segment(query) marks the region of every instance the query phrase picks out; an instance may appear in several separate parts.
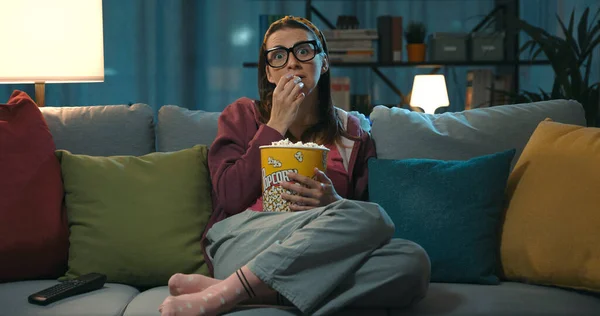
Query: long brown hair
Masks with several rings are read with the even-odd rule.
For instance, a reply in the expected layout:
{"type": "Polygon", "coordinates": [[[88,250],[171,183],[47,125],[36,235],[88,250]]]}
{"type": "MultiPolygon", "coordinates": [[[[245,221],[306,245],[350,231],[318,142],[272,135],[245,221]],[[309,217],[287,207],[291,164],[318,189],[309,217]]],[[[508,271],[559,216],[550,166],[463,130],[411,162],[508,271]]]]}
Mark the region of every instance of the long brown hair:
{"type": "MultiPolygon", "coordinates": [[[[321,144],[332,144],[340,141],[342,136],[352,139],[356,139],[356,137],[350,135],[344,130],[343,125],[334,108],[331,95],[330,80],[330,72],[328,68],[325,73],[321,75],[317,85],[318,89],[318,121],[307,129],[301,136],[299,140],[305,142],[311,141],[321,144]]],[[[259,51],[258,72],[258,84],[260,99],[257,104],[262,122],[266,123],[270,118],[272,106],[272,98],[275,85],[268,81],[266,70],[265,50],[267,38],[276,31],[286,28],[302,29],[311,33],[317,41],[322,49],[322,52],[328,56],[328,51],[325,39],[321,31],[316,28],[310,21],[301,17],[287,16],[271,24],[264,36],[264,39],[259,51]]],[[[298,141],[288,132],[286,136],[291,140],[298,141]]]]}

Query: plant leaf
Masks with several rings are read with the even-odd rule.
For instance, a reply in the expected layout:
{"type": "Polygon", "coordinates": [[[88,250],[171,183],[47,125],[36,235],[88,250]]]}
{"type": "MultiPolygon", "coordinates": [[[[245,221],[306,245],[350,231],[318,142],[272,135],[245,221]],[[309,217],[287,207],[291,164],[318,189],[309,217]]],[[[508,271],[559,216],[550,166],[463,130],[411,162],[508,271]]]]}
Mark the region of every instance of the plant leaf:
{"type": "Polygon", "coordinates": [[[596,45],[598,45],[598,40],[600,37],[600,20],[596,22],[596,20],[600,14],[600,7],[594,17],[590,23],[590,28],[587,33],[588,37],[588,45],[585,50],[582,50],[581,57],[582,62],[590,54],[594,51],[596,45]]]}
{"type": "Polygon", "coordinates": [[[542,101],[542,96],[539,94],[533,92],[527,91],[523,91],[523,94],[530,98],[530,101],[531,99],[533,103],[534,102],[542,101]]]}
{"type": "Polygon", "coordinates": [[[546,92],[545,92],[540,88],[542,87],[538,87],[538,88],[543,99],[544,100],[548,100],[552,99],[550,95],[546,92]]]}
{"type": "Polygon", "coordinates": [[[490,89],[491,92],[496,93],[502,96],[508,97],[510,103],[513,104],[524,103],[528,103],[532,101],[530,100],[521,94],[513,92],[514,91],[508,91],[496,89],[490,89]]]}
{"type": "MultiPolygon", "coordinates": [[[[572,52],[562,49],[556,49],[562,47],[569,47],[565,40],[550,34],[546,31],[538,27],[533,26],[522,20],[517,20],[518,28],[530,36],[532,40],[536,41],[546,56],[551,62],[553,69],[556,73],[563,73],[568,72],[567,65],[564,63],[569,63],[569,60],[575,59],[572,52]]],[[[539,52],[537,52],[536,57],[539,52]]]]}
{"type": "Polygon", "coordinates": [[[554,99],[560,99],[564,98],[563,90],[562,92],[561,89],[560,81],[555,79],[553,83],[553,87],[551,93],[551,98],[554,99]]]}
{"type": "Polygon", "coordinates": [[[544,30],[540,28],[530,25],[526,22],[522,20],[517,20],[518,27],[531,37],[534,42],[541,48],[549,59],[553,59],[554,52],[551,45],[551,39],[549,39],[553,36],[549,34],[544,30]]]}
{"type": "MultiPolygon", "coordinates": [[[[574,23],[574,15],[575,11],[574,9],[571,13],[569,21],[569,25],[568,32],[572,35],[574,23]]],[[[562,23],[561,19],[560,19],[557,14],[557,19],[562,23]]]]}
{"type": "Polygon", "coordinates": [[[542,47],[538,45],[538,43],[534,40],[529,40],[522,46],[519,53],[521,54],[529,48],[529,53],[528,53],[530,61],[531,60],[535,60],[539,54],[541,54],[543,51],[542,47]]]}
{"type": "Polygon", "coordinates": [[[583,13],[578,25],[578,41],[580,52],[584,52],[589,44],[588,34],[587,29],[588,31],[588,23],[589,7],[585,9],[584,13],[583,13]]]}
{"type": "Polygon", "coordinates": [[[580,53],[579,48],[577,44],[574,39],[573,34],[574,12],[572,12],[571,15],[569,25],[569,29],[566,29],[565,26],[562,21],[558,15],[556,15],[558,22],[565,36],[565,40],[570,46],[573,49],[578,57],[580,53]]]}
{"type": "MultiPolygon", "coordinates": [[[[568,59],[569,69],[568,73],[570,78],[570,87],[567,82],[564,84],[566,97],[574,99],[578,99],[582,92],[584,87],[583,84],[583,80],[580,69],[580,63],[578,59],[574,58],[568,59]]],[[[567,80],[568,83],[568,77],[567,80]]]]}
{"type": "Polygon", "coordinates": [[[535,60],[539,54],[540,55],[543,51],[543,49],[542,48],[538,48],[531,58],[533,60],[535,60]]]}
{"type": "Polygon", "coordinates": [[[537,43],[536,42],[532,40],[528,40],[525,44],[522,45],[519,51],[520,54],[524,52],[529,48],[530,52],[529,53],[530,57],[533,50],[537,45],[537,43]]]}
{"type": "Polygon", "coordinates": [[[593,63],[593,54],[590,54],[586,65],[584,77],[584,85],[587,86],[588,86],[589,82],[589,77],[591,70],[591,66],[593,63]]]}
{"type": "MultiPolygon", "coordinates": [[[[594,23],[598,17],[599,15],[600,17],[600,8],[599,8],[595,15],[592,19],[590,23],[590,30],[588,30],[588,33],[592,33],[592,31],[591,30],[594,25],[594,23]]],[[[599,20],[597,26],[600,26],[600,22],[599,20]]]]}
{"type": "MultiPolygon", "coordinates": [[[[597,45],[599,45],[600,43],[600,34],[596,37],[598,38],[593,38],[592,37],[591,42],[587,48],[587,50],[583,52],[582,53],[580,57],[582,61],[586,59],[588,56],[588,55],[592,54],[597,45]]],[[[600,27],[597,29],[600,30],[600,27]]]]}

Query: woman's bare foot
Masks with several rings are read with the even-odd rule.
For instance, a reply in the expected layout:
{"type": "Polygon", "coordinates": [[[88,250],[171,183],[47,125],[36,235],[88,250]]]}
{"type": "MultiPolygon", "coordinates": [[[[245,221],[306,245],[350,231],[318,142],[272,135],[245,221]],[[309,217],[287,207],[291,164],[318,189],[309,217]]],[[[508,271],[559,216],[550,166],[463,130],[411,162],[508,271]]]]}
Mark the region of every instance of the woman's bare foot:
{"type": "MultiPolygon", "coordinates": [[[[162,316],[169,315],[169,316],[206,315],[216,315],[230,310],[242,303],[252,300],[277,297],[276,292],[271,289],[253,274],[248,268],[244,266],[222,282],[216,279],[217,283],[209,286],[203,290],[188,294],[180,294],[177,296],[168,296],[159,307],[162,316]]],[[[180,280],[178,276],[174,282],[178,293],[182,283],[175,282],[180,280]]]]}
{"type": "Polygon", "coordinates": [[[187,294],[194,293],[202,291],[211,286],[219,283],[221,280],[216,279],[208,277],[203,275],[197,274],[184,274],[179,273],[172,275],[168,282],[169,291],[171,296],[177,296],[183,294],[187,294]]]}

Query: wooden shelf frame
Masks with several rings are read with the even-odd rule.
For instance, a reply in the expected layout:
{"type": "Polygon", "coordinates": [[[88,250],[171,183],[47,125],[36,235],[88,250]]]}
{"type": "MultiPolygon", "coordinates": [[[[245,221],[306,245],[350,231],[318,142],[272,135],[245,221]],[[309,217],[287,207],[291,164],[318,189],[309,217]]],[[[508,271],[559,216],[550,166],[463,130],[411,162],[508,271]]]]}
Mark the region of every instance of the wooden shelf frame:
{"type": "MultiPolygon", "coordinates": [[[[507,59],[502,61],[437,61],[415,62],[394,62],[390,63],[374,62],[332,62],[331,64],[336,67],[353,68],[366,67],[371,69],[393,91],[401,98],[399,104],[406,104],[405,96],[388,77],[379,70],[379,68],[404,67],[432,68],[431,74],[438,72],[442,67],[455,66],[463,66],[467,67],[474,66],[486,67],[487,66],[496,67],[501,72],[511,72],[513,75],[513,85],[512,89],[514,93],[519,90],[519,71],[521,66],[549,65],[551,63],[546,60],[519,60],[519,31],[514,27],[515,23],[509,19],[514,18],[519,18],[519,14],[520,0],[495,0],[496,5],[494,9],[484,17],[478,25],[474,27],[471,33],[476,32],[491,22],[498,13],[502,13],[502,19],[496,21],[496,29],[505,31],[506,35],[505,41],[506,47],[507,59]]],[[[317,9],[313,5],[313,0],[305,0],[305,18],[312,21],[313,14],[321,20],[331,29],[336,29],[336,26],[332,23],[317,9]]],[[[256,62],[244,62],[243,67],[250,68],[259,66],[256,62]]]]}

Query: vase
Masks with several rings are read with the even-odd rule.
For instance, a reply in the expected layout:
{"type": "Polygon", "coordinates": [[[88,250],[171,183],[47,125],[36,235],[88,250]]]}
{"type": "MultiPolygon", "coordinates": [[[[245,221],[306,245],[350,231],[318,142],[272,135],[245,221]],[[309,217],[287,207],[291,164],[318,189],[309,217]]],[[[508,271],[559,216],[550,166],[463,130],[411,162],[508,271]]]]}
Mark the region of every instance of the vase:
{"type": "Polygon", "coordinates": [[[418,43],[416,44],[407,44],[408,61],[411,62],[424,62],[425,60],[426,48],[426,44],[422,43],[418,43]]]}

